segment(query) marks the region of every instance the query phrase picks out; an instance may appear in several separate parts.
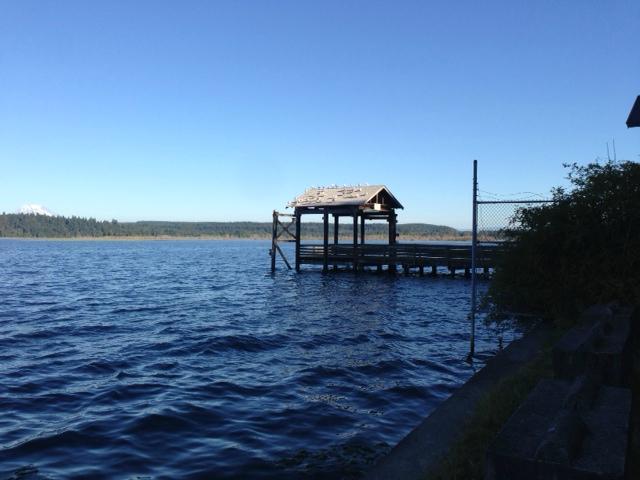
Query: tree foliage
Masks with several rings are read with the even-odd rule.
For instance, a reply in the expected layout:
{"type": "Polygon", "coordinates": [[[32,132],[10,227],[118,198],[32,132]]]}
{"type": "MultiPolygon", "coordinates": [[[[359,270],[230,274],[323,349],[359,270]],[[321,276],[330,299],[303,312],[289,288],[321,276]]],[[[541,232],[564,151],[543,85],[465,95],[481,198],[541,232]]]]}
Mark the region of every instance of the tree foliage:
{"type": "MultiPolygon", "coordinates": [[[[230,238],[259,238],[270,239],[272,234],[272,222],[184,222],[150,221],[131,222],[101,221],[91,218],[49,216],[30,214],[0,214],[0,237],[54,238],[101,237],[203,237],[230,238]]],[[[450,227],[427,224],[400,224],[397,229],[402,238],[458,238],[463,234],[450,227]]],[[[369,223],[366,230],[367,239],[385,239],[388,235],[388,227],[386,223],[369,223]]],[[[323,234],[323,224],[315,222],[304,222],[302,226],[303,238],[321,238],[323,234]]],[[[350,227],[344,226],[340,231],[342,239],[351,238],[352,232],[350,227]]]]}
{"type": "Polygon", "coordinates": [[[554,318],[570,319],[587,306],[598,302],[619,301],[637,303],[640,298],[640,164],[632,162],[610,163],[605,164],[565,165],[569,170],[568,178],[574,187],[569,192],[559,187],[553,191],[553,203],[521,210],[513,217],[511,228],[505,233],[513,241],[497,270],[489,292],[489,298],[498,311],[530,311],[554,318]]]}

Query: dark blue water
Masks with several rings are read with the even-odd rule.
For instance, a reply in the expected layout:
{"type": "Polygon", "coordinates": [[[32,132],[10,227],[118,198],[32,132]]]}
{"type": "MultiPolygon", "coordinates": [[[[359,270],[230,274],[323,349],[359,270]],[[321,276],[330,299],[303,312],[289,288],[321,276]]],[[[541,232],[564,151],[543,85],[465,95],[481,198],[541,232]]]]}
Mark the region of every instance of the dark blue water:
{"type": "MultiPolygon", "coordinates": [[[[469,281],[460,279],[341,273],[325,276],[315,272],[291,273],[283,270],[272,276],[268,270],[268,242],[242,241],[0,241],[0,478],[329,478],[354,478],[398,441],[474,372],[464,360],[468,347],[469,281]]],[[[487,356],[498,348],[497,331],[480,323],[477,337],[479,354],[487,356]]]]}

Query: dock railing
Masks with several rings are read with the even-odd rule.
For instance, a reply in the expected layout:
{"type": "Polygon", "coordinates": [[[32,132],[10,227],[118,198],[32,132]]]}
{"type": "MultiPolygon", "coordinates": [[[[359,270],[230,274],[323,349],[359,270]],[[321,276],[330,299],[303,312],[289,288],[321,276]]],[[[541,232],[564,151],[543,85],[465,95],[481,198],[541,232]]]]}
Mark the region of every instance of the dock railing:
{"type": "MultiPolygon", "coordinates": [[[[400,243],[394,245],[380,244],[360,244],[354,253],[353,245],[347,244],[329,244],[327,247],[328,263],[335,265],[351,265],[355,264],[361,267],[391,265],[395,264],[400,265],[405,269],[418,268],[422,270],[426,267],[432,268],[432,274],[439,267],[445,267],[452,271],[463,269],[468,273],[472,267],[472,249],[471,245],[400,243]]],[[[493,268],[498,257],[503,248],[502,244],[496,242],[477,245],[476,256],[476,267],[486,269],[493,268]]],[[[300,264],[324,264],[324,244],[300,244],[300,264]]]]}

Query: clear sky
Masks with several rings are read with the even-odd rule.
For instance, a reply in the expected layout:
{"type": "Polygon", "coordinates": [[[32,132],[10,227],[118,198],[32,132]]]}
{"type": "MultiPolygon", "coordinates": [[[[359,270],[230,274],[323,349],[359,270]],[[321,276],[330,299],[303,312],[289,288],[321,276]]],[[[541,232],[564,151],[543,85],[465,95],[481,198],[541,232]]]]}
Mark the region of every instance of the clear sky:
{"type": "Polygon", "coordinates": [[[463,227],[470,225],[471,165],[478,158],[481,189],[502,194],[525,191],[543,193],[565,181],[562,163],[607,159],[606,143],[615,140],[618,159],[640,160],[640,129],[626,129],[625,120],[640,87],[640,2],[634,0],[383,1],[61,1],[0,0],[0,211],[15,212],[23,203],[39,203],[60,214],[124,220],[270,220],[270,213],[311,185],[385,183],[404,205],[399,222],[420,221],[463,227]]]}

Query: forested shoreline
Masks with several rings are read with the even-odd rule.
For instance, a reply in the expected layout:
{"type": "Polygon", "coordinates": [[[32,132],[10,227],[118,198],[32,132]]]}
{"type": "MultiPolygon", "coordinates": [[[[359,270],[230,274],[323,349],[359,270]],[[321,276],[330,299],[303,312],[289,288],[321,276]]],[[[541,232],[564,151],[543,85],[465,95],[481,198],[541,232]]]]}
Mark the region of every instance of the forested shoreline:
{"type": "MultiPolygon", "coordinates": [[[[93,218],[51,216],[31,214],[10,214],[2,213],[0,217],[0,237],[23,238],[160,238],[170,237],[203,238],[271,239],[272,222],[189,222],[155,221],[120,222],[116,220],[106,221],[99,221],[93,218]]],[[[398,224],[398,231],[400,238],[415,239],[465,239],[465,232],[461,232],[451,227],[419,223],[398,224]]],[[[386,239],[388,234],[387,223],[371,223],[366,226],[367,239],[386,239]]],[[[303,238],[321,238],[323,234],[322,222],[303,222],[303,238]]],[[[352,231],[350,224],[341,230],[340,238],[350,238],[352,231]]]]}

